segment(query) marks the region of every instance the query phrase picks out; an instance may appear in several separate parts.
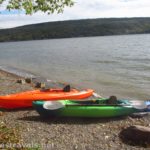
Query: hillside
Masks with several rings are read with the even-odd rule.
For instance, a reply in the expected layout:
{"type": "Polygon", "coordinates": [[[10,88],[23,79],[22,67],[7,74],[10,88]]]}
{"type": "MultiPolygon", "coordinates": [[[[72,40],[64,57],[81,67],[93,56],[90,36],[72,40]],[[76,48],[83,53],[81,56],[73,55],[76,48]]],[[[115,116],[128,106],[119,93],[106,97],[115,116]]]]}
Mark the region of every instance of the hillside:
{"type": "Polygon", "coordinates": [[[150,18],[109,18],[107,19],[94,19],[78,20],[64,21],[52,22],[29,25],[19,27],[8,29],[1,29],[0,32],[0,42],[9,41],[33,40],[40,39],[64,38],[76,37],[97,36],[112,35],[133,34],[150,33],[150,18]]]}

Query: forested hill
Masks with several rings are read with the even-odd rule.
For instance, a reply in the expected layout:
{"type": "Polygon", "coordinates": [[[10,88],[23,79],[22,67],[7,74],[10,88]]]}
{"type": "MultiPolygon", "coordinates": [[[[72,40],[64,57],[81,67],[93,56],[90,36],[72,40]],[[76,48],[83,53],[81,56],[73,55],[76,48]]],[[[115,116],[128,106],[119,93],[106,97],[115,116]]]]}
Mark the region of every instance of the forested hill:
{"type": "Polygon", "coordinates": [[[64,21],[52,22],[29,25],[19,27],[8,29],[1,29],[0,32],[0,40],[1,42],[6,41],[10,41],[31,40],[41,39],[62,38],[76,37],[97,36],[112,35],[133,34],[150,33],[150,18],[109,18],[107,19],[94,19],[80,20],[64,21]]]}

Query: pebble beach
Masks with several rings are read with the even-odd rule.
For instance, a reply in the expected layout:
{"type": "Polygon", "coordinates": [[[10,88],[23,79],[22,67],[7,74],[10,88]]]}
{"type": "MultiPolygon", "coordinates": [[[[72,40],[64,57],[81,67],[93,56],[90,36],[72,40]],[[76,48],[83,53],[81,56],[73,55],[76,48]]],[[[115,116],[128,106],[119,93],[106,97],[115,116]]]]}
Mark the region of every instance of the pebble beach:
{"type": "MultiPolygon", "coordinates": [[[[127,142],[122,139],[120,133],[124,129],[132,125],[140,125],[148,127],[150,126],[150,116],[148,115],[141,117],[134,117],[134,118],[130,116],[118,118],[98,118],[94,119],[90,118],[49,118],[45,119],[40,117],[38,113],[34,109],[29,109],[7,110],[0,110],[0,144],[2,149],[3,145],[7,150],[6,146],[10,145],[9,149],[17,149],[15,143],[17,147],[20,143],[20,149],[28,150],[30,149],[49,150],[53,149],[58,150],[99,150],[97,149],[106,150],[137,150],[150,149],[150,146],[145,147],[138,145],[134,145],[127,142]],[[15,140],[7,138],[3,139],[4,135],[3,129],[5,126],[13,132],[13,137],[15,134],[15,140]]],[[[35,89],[32,85],[27,83],[22,84],[15,82],[22,77],[20,77],[0,70],[0,95],[10,94],[13,93],[35,89]]],[[[5,132],[5,136],[7,137],[7,132],[5,132]]]]}

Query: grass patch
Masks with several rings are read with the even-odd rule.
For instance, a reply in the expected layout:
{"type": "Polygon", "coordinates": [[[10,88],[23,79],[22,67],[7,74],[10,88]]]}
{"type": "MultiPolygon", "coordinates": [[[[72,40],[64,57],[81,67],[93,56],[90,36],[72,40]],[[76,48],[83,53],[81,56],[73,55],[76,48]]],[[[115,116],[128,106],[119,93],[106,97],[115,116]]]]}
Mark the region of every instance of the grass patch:
{"type": "Polygon", "coordinates": [[[30,148],[24,147],[21,137],[19,133],[19,128],[15,127],[17,128],[9,128],[6,123],[2,122],[0,122],[0,149],[15,150],[40,150],[40,147],[34,147],[36,148],[32,147],[30,148]]]}

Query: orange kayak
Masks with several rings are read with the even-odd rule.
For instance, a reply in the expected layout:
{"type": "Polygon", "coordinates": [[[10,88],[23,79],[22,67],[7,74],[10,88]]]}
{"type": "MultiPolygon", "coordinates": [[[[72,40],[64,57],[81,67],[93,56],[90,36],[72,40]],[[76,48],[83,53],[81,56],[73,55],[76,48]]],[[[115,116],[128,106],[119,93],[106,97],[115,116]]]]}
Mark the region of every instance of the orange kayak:
{"type": "Polygon", "coordinates": [[[68,92],[66,92],[62,89],[49,89],[47,90],[42,91],[40,90],[36,90],[24,92],[13,94],[2,96],[0,96],[0,108],[12,109],[14,108],[31,107],[32,105],[32,101],[37,100],[45,100],[43,101],[50,100],[59,100],[70,99],[74,100],[79,99],[83,99],[89,97],[93,94],[93,90],[92,89],[88,89],[84,91],[79,91],[75,89],[72,89],[68,92]]]}

